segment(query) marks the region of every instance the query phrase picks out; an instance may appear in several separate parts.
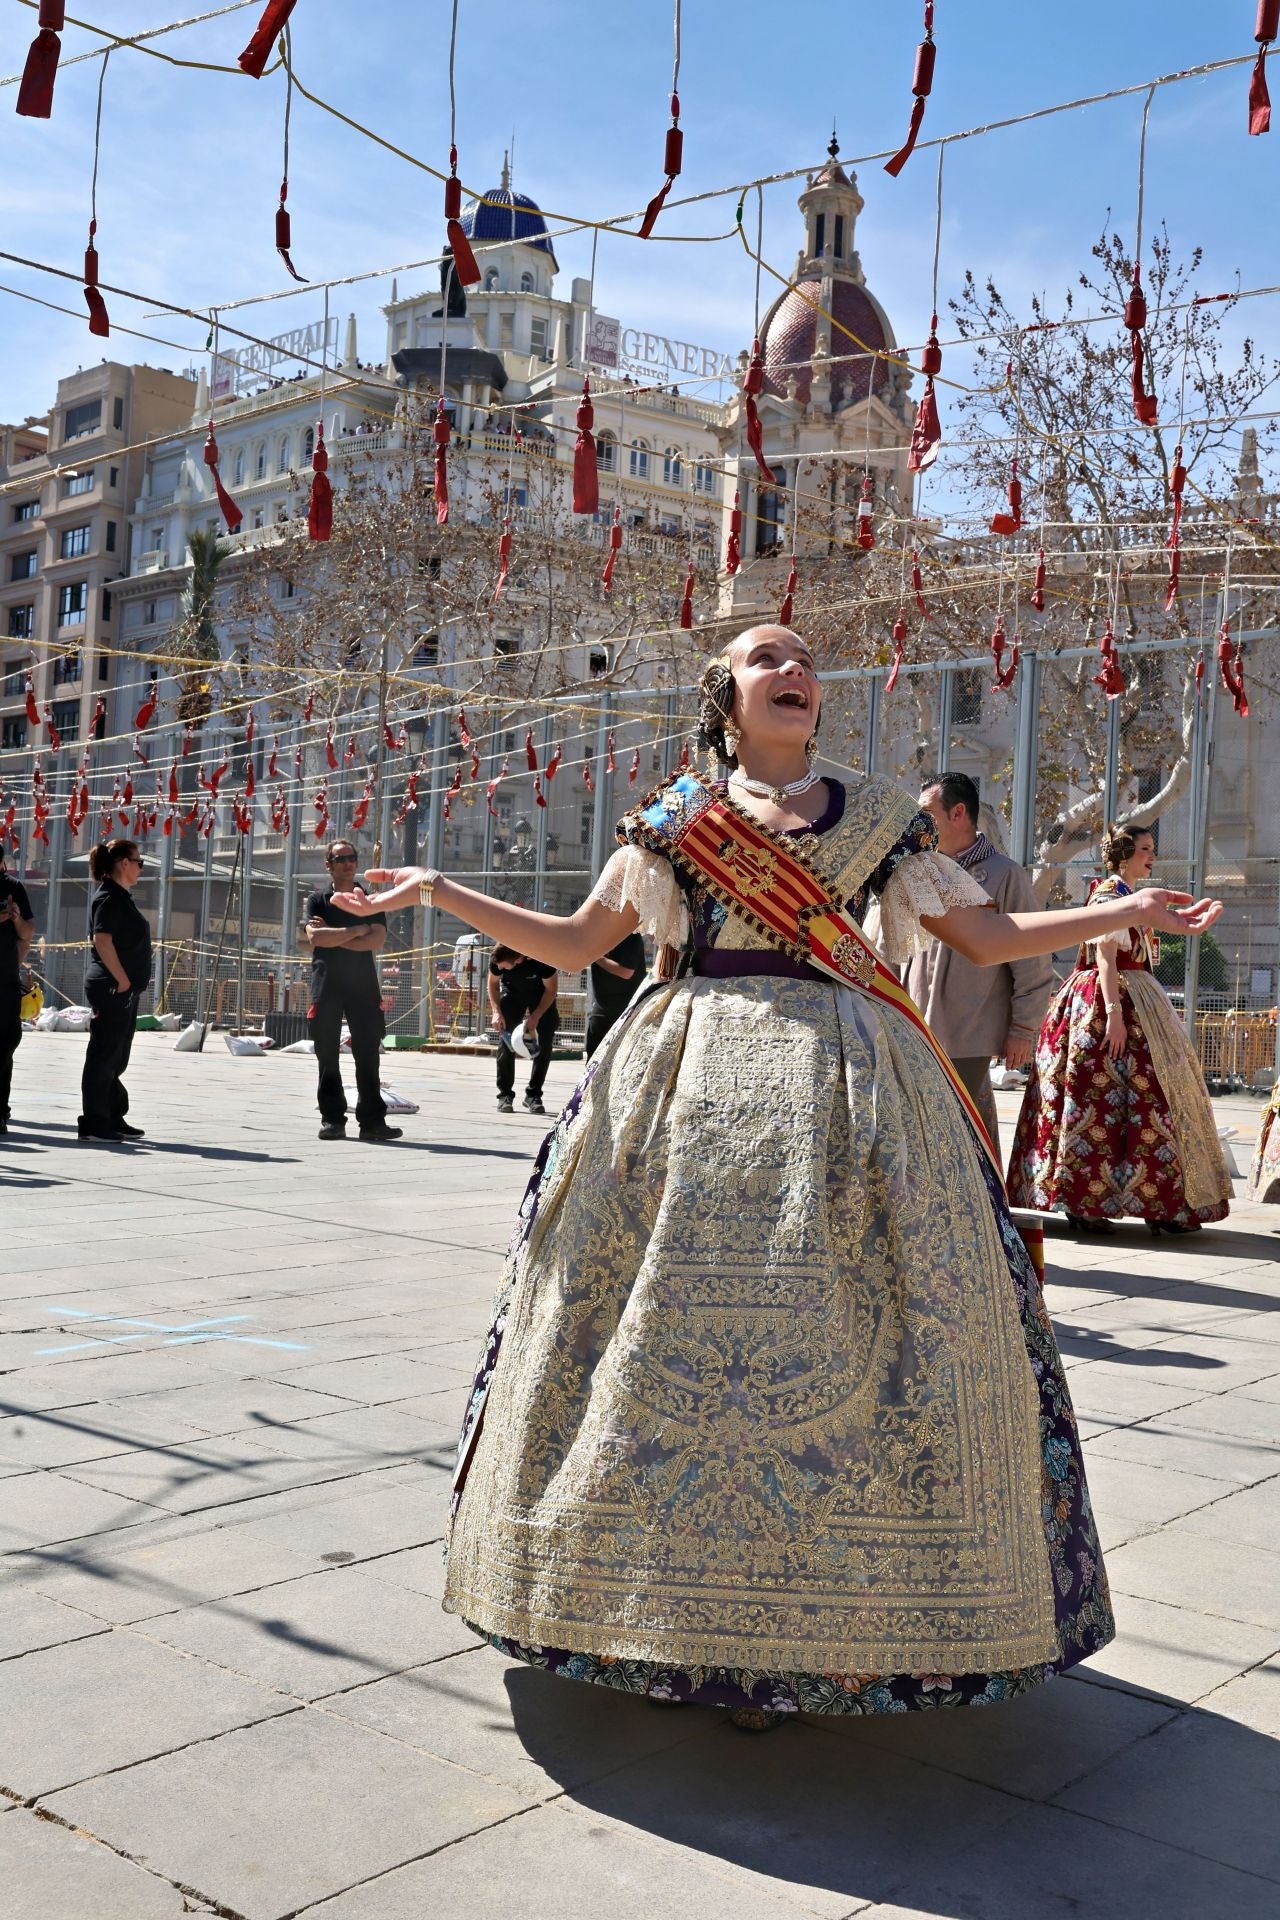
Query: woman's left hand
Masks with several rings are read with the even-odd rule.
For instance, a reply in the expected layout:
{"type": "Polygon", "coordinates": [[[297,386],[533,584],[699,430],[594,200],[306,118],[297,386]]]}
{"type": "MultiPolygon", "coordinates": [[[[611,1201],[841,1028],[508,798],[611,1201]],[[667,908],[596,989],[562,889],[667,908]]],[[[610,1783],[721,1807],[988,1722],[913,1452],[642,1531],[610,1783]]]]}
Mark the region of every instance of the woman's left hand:
{"type": "Polygon", "coordinates": [[[1125,904],[1134,923],[1172,934],[1185,935],[1203,933],[1217,921],[1224,909],[1221,900],[1205,898],[1194,902],[1188,893],[1156,888],[1144,888],[1135,893],[1125,904]]]}

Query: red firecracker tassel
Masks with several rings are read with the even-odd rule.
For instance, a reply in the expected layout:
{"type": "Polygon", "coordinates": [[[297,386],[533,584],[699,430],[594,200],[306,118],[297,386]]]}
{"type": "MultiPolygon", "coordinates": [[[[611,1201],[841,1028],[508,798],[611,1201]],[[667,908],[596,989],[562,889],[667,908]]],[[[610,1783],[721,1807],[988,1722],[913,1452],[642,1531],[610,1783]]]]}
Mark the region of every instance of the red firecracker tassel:
{"type": "Polygon", "coordinates": [[[1145,391],[1145,359],[1142,332],[1147,322],[1147,305],[1141,282],[1140,266],[1135,262],[1133,285],[1124,310],[1124,324],[1131,334],[1132,354],[1131,386],[1135,418],[1143,425],[1155,425],[1157,417],[1157,402],[1155,397],[1145,391]]]}
{"type": "Polygon", "coordinates": [[[686,738],[677,765],[677,771],[687,770],[691,763],[691,750],[689,742],[686,738]]]}
{"type": "MultiPolygon", "coordinates": [[[[1268,47],[1280,34],[1280,0],[1259,0],[1255,28],[1255,38],[1260,48],[1250,81],[1248,101],[1249,112],[1248,131],[1251,136],[1265,134],[1270,130],[1271,106],[1266,77],[1266,60],[1268,47]]],[[[44,12],[42,7],[40,24],[44,25],[44,12]]]]}
{"type": "Polygon", "coordinates": [[[318,841],[323,839],[328,831],[329,819],[327,797],[327,783],[321,783],[314,798],[312,804],[318,816],[314,830],[314,836],[318,841]]]}
{"type": "Polygon", "coordinates": [[[1038,549],[1038,559],[1030,601],[1032,608],[1041,614],[1045,609],[1045,591],[1046,561],[1044,548],[1038,549]]]}
{"type": "Polygon", "coordinates": [[[1246,719],[1249,714],[1249,705],[1243,677],[1243,656],[1240,641],[1236,641],[1233,654],[1228,621],[1224,621],[1219,637],[1217,649],[1217,659],[1223,685],[1232,696],[1235,714],[1246,719]]]}
{"type": "Polygon", "coordinates": [[[909,445],[908,470],[912,472],[924,471],[935,462],[941,441],[941,428],[936,399],[934,380],[942,366],[942,354],[937,335],[937,313],[931,317],[930,333],[921,355],[921,370],[926,377],[924,390],[917,409],[909,445]]]}
{"type": "Polygon", "coordinates": [[[324,438],[323,419],[317,422],[312,455],[312,478],[308,509],[308,535],[313,542],[329,541],[332,533],[333,511],[333,493],[327,470],[329,458],[324,438]]]}
{"type": "Polygon", "coordinates": [[[616,771],[615,746],[615,737],[614,732],[611,728],[606,735],[606,769],[611,774],[616,771]]]}
{"type": "Polygon", "coordinates": [[[528,770],[536,774],[538,769],[537,753],[534,745],[532,728],[527,731],[525,746],[526,759],[528,770]]]}
{"type": "Polygon", "coordinates": [[[756,337],[753,341],[747,372],[744,378],[742,392],[744,405],[747,439],[761,475],[766,483],[771,486],[778,484],[764,457],[761,426],[756,399],[763,390],[764,374],[760,340],[756,337]]]}
{"type": "Polygon", "coordinates": [[[628,785],[633,787],[639,776],[641,756],[639,746],[634,751],[628,774],[628,785]]]}
{"type": "Polygon", "coordinates": [[[295,749],[294,764],[294,773],[296,778],[302,778],[304,763],[304,748],[300,741],[295,749]]]}
{"type": "Polygon", "coordinates": [[[543,778],[549,782],[554,779],[562,760],[562,747],[557,743],[543,771],[543,778]]]}
{"type": "Polygon", "coordinates": [[[190,756],[194,742],[194,728],[189,721],[185,726],[181,749],[181,756],[184,760],[190,756]]]}
{"type": "Polygon", "coordinates": [[[457,728],[461,746],[465,749],[472,747],[472,736],[467,721],[464,708],[459,707],[457,718],[457,728]]]}
{"type": "Polygon", "coordinates": [[[336,749],[333,723],[331,721],[326,731],[325,750],[327,764],[330,770],[336,770],[339,764],[336,749]]]}
{"type": "Polygon", "coordinates": [[[736,575],[741,565],[741,535],[743,518],[740,503],[740,492],[735,490],[733,506],[731,511],[725,558],[725,573],[730,576],[736,575]]]}
{"type": "Polygon", "coordinates": [[[108,312],[98,285],[98,254],[94,242],[97,224],[95,220],[90,220],[89,238],[84,257],[84,294],[89,313],[88,327],[91,334],[100,337],[109,337],[110,327],[108,312]]]}
{"type": "Polygon", "coordinates": [[[1127,684],[1119,662],[1111,622],[1108,618],[1100,643],[1100,672],[1093,677],[1093,683],[1102,688],[1108,700],[1116,698],[1124,692],[1127,684]]]}
{"type": "Polygon", "coordinates": [[[594,422],[594,410],[591,402],[589,380],[584,377],[582,395],[576,412],[577,438],[574,446],[572,508],[575,514],[591,515],[598,511],[599,501],[597,455],[592,429],[594,422]]]}
{"type": "Polygon", "coordinates": [[[873,520],[873,481],[868,473],[863,479],[860,498],[857,507],[856,543],[861,550],[868,551],[874,548],[876,543],[873,520]]]}
{"type": "Polygon", "coordinates": [[[352,832],[357,831],[364,826],[372,799],[372,782],[366,784],[360,800],[352,813],[351,822],[352,832]]]}
{"type": "Polygon", "coordinates": [[[199,776],[199,784],[209,792],[213,799],[217,799],[219,785],[228,770],[228,762],[223,760],[212,771],[210,775],[206,777],[202,772],[199,776]]]}
{"type": "Polygon", "coordinates": [[[134,790],[131,776],[126,775],[122,796],[123,802],[127,805],[132,804],[134,797],[134,790]]]}
{"type": "Polygon", "coordinates": [[[106,705],[105,699],[100,694],[96,700],[93,715],[90,722],[88,736],[90,740],[100,736],[104,731],[105,727],[106,705]]]}
{"type": "Polygon", "coordinates": [[[688,564],[679,614],[679,624],[682,630],[691,630],[694,624],[693,607],[693,597],[695,580],[694,565],[691,559],[688,564]]]}
{"type": "Polygon", "coordinates": [[[588,792],[594,792],[594,785],[591,760],[588,758],[583,761],[583,774],[584,784],[588,792]]]}
{"type": "Polygon", "coordinates": [[[471,751],[471,755],[469,771],[469,776],[473,781],[477,779],[480,771],[480,757],[478,748],[473,745],[471,751]]]}
{"type": "Polygon", "coordinates": [[[503,526],[499,542],[499,572],[493,597],[494,603],[498,601],[502,593],[507,578],[512,542],[510,515],[505,515],[503,521],[503,526]]]}
{"type": "Polygon", "coordinates": [[[905,618],[905,609],[900,608],[892,629],[893,653],[891,669],[884,686],[885,694],[892,692],[896,686],[901,668],[907,636],[907,628],[905,618]]]}
{"type": "Polygon", "coordinates": [[[64,26],[64,0],[39,0],[38,31],[29,49],[19,89],[16,108],[17,114],[29,117],[50,118],[61,48],[59,36],[64,26]]]}
{"type": "Polygon", "coordinates": [[[486,784],[486,804],[488,812],[492,817],[499,818],[499,811],[493,804],[495,794],[498,787],[507,776],[508,770],[508,761],[505,756],[502,765],[498,773],[486,784]]]}
{"type": "Polygon", "coordinates": [[[308,696],[303,708],[303,720],[308,722],[312,719],[314,708],[314,694],[312,691],[308,696]]]}
{"type": "Polygon", "coordinates": [[[353,764],[357,756],[357,746],[354,737],[349,737],[343,751],[342,757],[344,766],[349,766],[353,764]]]}
{"type": "Polygon", "coordinates": [[[1172,611],[1178,595],[1180,579],[1181,556],[1179,540],[1174,539],[1170,544],[1170,562],[1164,610],[1167,614],[1172,611]]]}
{"type": "Polygon", "coordinates": [[[211,412],[207,437],[203,451],[204,462],[210,471],[219,505],[229,533],[234,534],[240,527],[243,515],[224,485],[220,475],[218,463],[218,448],[215,436],[213,416],[211,412]]]}
{"type": "Polygon", "coordinates": [[[136,734],[131,739],[131,750],[134,756],[144,767],[149,766],[150,760],[149,754],[142,748],[140,735],[136,734]]]}
{"type": "Polygon", "coordinates": [[[916,604],[921,616],[925,619],[929,618],[927,605],[923,596],[923,582],[918,553],[913,550],[912,557],[911,584],[916,604]]]}
{"type": "Polygon", "coordinates": [[[543,790],[540,776],[535,773],[534,778],[534,797],[536,805],[541,808],[546,808],[547,802],[543,790]]]}
{"type": "Polygon", "coordinates": [[[445,182],[444,201],[448,244],[452,253],[454,276],[463,288],[478,284],[481,277],[470,242],[460,224],[462,189],[457,173],[457,146],[450,146],[450,175],[445,182]]]}
{"type": "Polygon", "coordinates": [[[777,624],[782,627],[790,628],[794,611],[794,600],[798,579],[796,557],[793,553],[782,599],[777,616],[777,624]]]}
{"type": "Polygon", "coordinates": [[[621,549],[623,536],[622,530],[620,505],[615,504],[613,520],[609,530],[609,538],[608,553],[601,580],[602,590],[607,594],[611,593],[614,568],[616,557],[621,549]]]}
{"type": "Polygon", "coordinates": [[[135,715],[135,727],[140,732],[145,730],[154,716],[158,706],[158,694],[154,685],[135,715]]]}
{"type": "Polygon", "coordinates": [[[51,706],[46,705],[44,717],[44,721],[49,741],[50,749],[55,755],[60,751],[61,737],[53,719],[51,706]]]}
{"type": "Polygon", "coordinates": [[[449,515],[449,504],[447,462],[447,451],[450,441],[450,425],[445,413],[444,395],[438,397],[436,416],[433,425],[434,459],[434,472],[433,487],[437,526],[447,525],[449,515]]]}
{"type": "Polygon", "coordinates": [[[639,238],[649,238],[672,185],[682,170],[683,134],[679,126],[680,104],[678,94],[673,91],[671,98],[672,125],[666,135],[663,166],[665,177],[663,185],[647,206],[638,234],[639,238]]]}
{"type": "Polygon", "coordinates": [[[991,532],[1000,536],[1008,537],[1019,531],[1022,525],[1021,511],[1022,499],[1022,489],[1018,474],[1017,460],[1015,456],[1011,462],[1011,476],[1007,487],[1008,511],[997,512],[993,517],[990,528],[991,532]]]}
{"type": "Polygon", "coordinates": [[[934,75],[936,51],[933,39],[934,7],[933,0],[924,0],[924,39],[917,45],[911,90],[914,96],[906,141],[896,154],[886,163],[884,170],[894,177],[898,176],[914,149],[924,116],[926,99],[930,94],[934,75]]]}
{"type": "Polygon", "coordinates": [[[246,798],[252,798],[256,791],[256,783],[255,772],[252,760],[250,759],[247,768],[244,792],[246,798]]]}
{"type": "Polygon", "coordinates": [[[167,792],[167,797],[170,804],[178,804],[180,797],[180,789],[176,762],[171,765],[168,777],[167,792]]]}
{"type": "Polygon", "coordinates": [[[256,726],[254,710],[250,706],[245,725],[245,745],[251,744],[255,736],[256,726]]]}
{"type": "Polygon", "coordinates": [[[290,17],[297,0],[269,0],[251,40],[239,57],[238,64],[245,73],[256,79],[261,78],[272,48],[290,17]]]}
{"type": "Polygon", "coordinates": [[[1203,645],[1200,646],[1194,669],[1194,678],[1197,706],[1203,706],[1203,683],[1205,675],[1206,665],[1203,645]]]}
{"type": "Polygon", "coordinates": [[[306,285],[308,279],[298,272],[291,258],[291,220],[287,205],[288,177],[282,179],[279,202],[275,217],[275,245],[285,267],[294,280],[306,285]]]}
{"type": "Polygon", "coordinates": [[[278,778],[278,743],[273,736],[266,771],[268,779],[274,780],[278,778]]]}
{"type": "Polygon", "coordinates": [[[34,692],[33,676],[28,670],[25,686],[25,712],[28,723],[33,727],[38,727],[40,723],[40,715],[34,692]]]}
{"type": "Polygon", "coordinates": [[[1004,653],[1007,642],[1003,624],[1003,616],[998,614],[990,642],[994,676],[991,691],[1008,690],[1013,684],[1020,661],[1020,638],[1016,633],[1013,637],[1009,663],[1004,665],[1004,653]]]}

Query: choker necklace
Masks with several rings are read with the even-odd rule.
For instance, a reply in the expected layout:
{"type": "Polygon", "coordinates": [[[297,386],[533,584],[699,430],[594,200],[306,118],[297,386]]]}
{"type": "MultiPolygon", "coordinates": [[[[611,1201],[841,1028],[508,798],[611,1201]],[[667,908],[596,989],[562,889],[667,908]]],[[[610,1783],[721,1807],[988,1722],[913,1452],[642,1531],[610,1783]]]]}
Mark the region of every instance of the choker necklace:
{"type": "Polygon", "coordinates": [[[779,807],[788,799],[794,798],[809,790],[822,777],[816,769],[810,768],[804,775],[792,782],[779,786],[747,776],[738,768],[730,774],[728,784],[758,797],[770,799],[779,807]]]}

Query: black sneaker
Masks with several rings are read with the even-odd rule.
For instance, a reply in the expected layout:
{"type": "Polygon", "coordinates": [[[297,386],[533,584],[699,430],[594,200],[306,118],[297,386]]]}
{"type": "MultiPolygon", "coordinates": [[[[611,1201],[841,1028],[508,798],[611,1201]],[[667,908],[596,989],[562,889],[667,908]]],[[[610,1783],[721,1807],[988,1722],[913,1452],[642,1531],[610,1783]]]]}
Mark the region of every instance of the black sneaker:
{"type": "Polygon", "coordinates": [[[512,1113],[514,1109],[514,1097],[510,1094],[499,1094],[497,1098],[497,1110],[501,1113],[512,1113]]]}
{"type": "Polygon", "coordinates": [[[126,1139],[140,1139],[145,1137],[145,1133],[142,1128],[130,1125],[122,1119],[115,1123],[115,1130],[126,1139]]]}
{"type": "Polygon", "coordinates": [[[346,1127],[345,1122],[325,1121],[319,1129],[318,1136],[321,1140],[341,1140],[346,1138],[346,1127]]]}
{"type": "Polygon", "coordinates": [[[78,1137],[82,1140],[93,1140],[120,1143],[126,1138],[123,1133],[113,1128],[96,1128],[79,1121],[77,1127],[78,1137]]]}
{"type": "Polygon", "coordinates": [[[527,1112],[545,1117],[545,1108],[541,1096],[526,1094],[522,1102],[523,1109],[527,1112]]]}
{"type": "Polygon", "coordinates": [[[389,1142],[399,1139],[403,1136],[403,1129],[389,1124],[384,1121],[372,1127],[362,1127],[359,1131],[360,1140],[366,1142],[389,1142]]]}

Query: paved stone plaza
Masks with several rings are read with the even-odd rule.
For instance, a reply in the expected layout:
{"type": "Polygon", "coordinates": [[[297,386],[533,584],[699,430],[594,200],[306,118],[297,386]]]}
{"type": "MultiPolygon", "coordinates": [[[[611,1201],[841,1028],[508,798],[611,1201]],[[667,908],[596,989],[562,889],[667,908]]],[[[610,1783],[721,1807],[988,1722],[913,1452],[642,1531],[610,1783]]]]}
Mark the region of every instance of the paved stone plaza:
{"type": "MultiPolygon", "coordinates": [[[[13,1132],[0,1143],[0,1909],[8,1920],[163,1920],[185,1913],[307,1920],[785,1920],[785,1915],[1106,1920],[1272,1920],[1280,1896],[1280,1209],[1245,1208],[1194,1239],[1156,1241],[1134,1224],[1107,1241],[1050,1235],[1048,1299],[1071,1372],[1121,1632],[1104,1656],[1024,1702],[952,1715],[808,1722],[752,1739],[701,1708],[666,1710],[506,1664],[440,1610],[442,1531],[454,1434],[504,1245],[541,1122],[493,1114],[492,1068],[485,1060],[388,1055],[385,1077],[422,1106],[396,1148],[318,1142],[309,1059],[174,1055],[171,1037],[140,1036],[130,1079],[145,1146],[80,1146],[74,1138],[82,1039],[36,1035],[18,1053],[13,1132]]],[[[1223,1102],[1244,1166],[1258,1107],[1223,1102]]],[[[548,1098],[564,1097],[575,1069],[554,1066],[548,1098]]]]}

